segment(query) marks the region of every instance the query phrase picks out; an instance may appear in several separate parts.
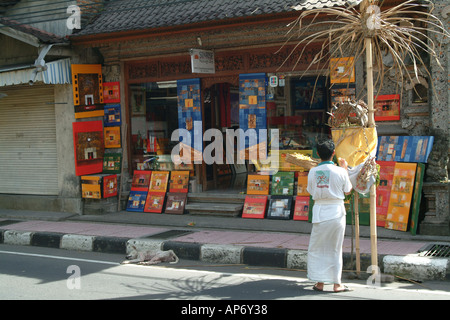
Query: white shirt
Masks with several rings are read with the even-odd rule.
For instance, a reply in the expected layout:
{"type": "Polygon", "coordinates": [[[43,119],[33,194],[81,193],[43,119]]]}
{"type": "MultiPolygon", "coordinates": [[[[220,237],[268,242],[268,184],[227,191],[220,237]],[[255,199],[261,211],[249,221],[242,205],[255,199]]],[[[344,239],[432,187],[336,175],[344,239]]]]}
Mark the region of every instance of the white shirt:
{"type": "Polygon", "coordinates": [[[352,186],[347,171],[344,169],[335,165],[331,162],[325,161],[310,170],[308,177],[308,182],[307,191],[311,194],[314,201],[312,223],[317,223],[341,217],[346,214],[343,200],[345,199],[345,193],[351,192],[352,186]]]}

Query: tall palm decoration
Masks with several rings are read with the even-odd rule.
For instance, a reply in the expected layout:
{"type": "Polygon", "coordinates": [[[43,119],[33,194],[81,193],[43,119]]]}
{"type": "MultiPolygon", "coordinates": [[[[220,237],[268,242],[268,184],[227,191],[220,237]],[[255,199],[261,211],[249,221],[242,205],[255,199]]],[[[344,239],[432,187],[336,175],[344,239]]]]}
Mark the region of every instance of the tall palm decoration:
{"type": "MultiPolygon", "coordinates": [[[[450,35],[440,20],[433,14],[434,4],[430,1],[419,1],[409,0],[382,11],[383,0],[363,0],[358,7],[354,5],[347,7],[320,8],[303,11],[295,21],[288,25],[288,38],[285,43],[298,40],[292,53],[299,48],[303,48],[298,60],[307,46],[313,43],[322,42],[322,49],[313,59],[306,71],[324,63],[330,63],[330,58],[334,57],[353,56],[355,61],[363,57],[368,45],[367,39],[371,39],[372,48],[371,52],[374,70],[379,71],[373,85],[379,92],[383,86],[383,80],[386,74],[395,74],[400,87],[405,79],[409,82],[413,82],[415,77],[418,81],[420,76],[431,77],[427,67],[427,55],[441,66],[438,57],[438,47],[433,39],[433,33],[439,37],[446,37],[450,35]]],[[[334,69],[332,64],[329,69],[334,69]]]]}
{"type": "MultiPolygon", "coordinates": [[[[418,1],[408,0],[382,11],[383,0],[364,0],[359,2],[359,8],[355,5],[344,7],[320,8],[302,11],[298,18],[289,25],[288,38],[285,43],[296,41],[296,45],[287,59],[296,51],[303,47],[299,54],[298,63],[307,46],[313,43],[322,42],[322,49],[317,53],[305,72],[314,67],[319,68],[325,64],[330,64],[331,58],[338,57],[353,56],[355,61],[365,56],[368,117],[368,127],[375,127],[374,114],[374,86],[378,92],[382,89],[384,76],[393,74],[397,76],[397,81],[401,87],[405,79],[411,82],[416,78],[420,82],[419,76],[427,76],[431,80],[431,75],[427,67],[426,56],[436,61],[437,65],[442,67],[439,62],[438,51],[434,38],[449,37],[449,33],[445,30],[443,23],[433,14],[434,4],[430,1],[418,1]],[[374,69],[379,72],[374,82],[373,75],[374,69]]],[[[376,217],[376,188],[373,184],[370,190],[370,217],[372,257],[372,273],[378,273],[376,217]]],[[[299,6],[293,9],[301,10],[303,6],[299,6]]],[[[333,70],[335,66],[331,65],[328,70],[333,70]]],[[[356,68],[354,64],[350,68],[356,68]]]]}

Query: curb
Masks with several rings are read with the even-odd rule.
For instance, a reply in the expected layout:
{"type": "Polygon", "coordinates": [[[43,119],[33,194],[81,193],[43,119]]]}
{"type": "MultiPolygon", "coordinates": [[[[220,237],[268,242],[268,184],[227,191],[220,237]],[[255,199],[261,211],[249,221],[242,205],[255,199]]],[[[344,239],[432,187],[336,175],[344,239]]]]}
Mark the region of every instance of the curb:
{"type": "MultiPolygon", "coordinates": [[[[142,238],[125,238],[68,234],[48,232],[37,232],[6,230],[0,230],[0,243],[18,245],[58,248],[68,250],[110,253],[126,255],[133,244],[138,250],[173,250],[180,259],[194,260],[211,263],[224,264],[239,264],[279,268],[307,270],[307,251],[293,249],[277,248],[248,247],[236,245],[207,244],[182,242],[170,240],[142,238]]],[[[429,258],[412,255],[406,256],[380,255],[378,260],[381,271],[388,274],[392,274],[406,278],[421,281],[428,280],[446,280],[450,271],[450,260],[439,258],[429,258]]],[[[350,253],[343,253],[344,270],[352,270],[355,262],[350,253]]],[[[370,264],[370,256],[362,254],[361,259],[361,272],[365,273],[370,264]]]]}

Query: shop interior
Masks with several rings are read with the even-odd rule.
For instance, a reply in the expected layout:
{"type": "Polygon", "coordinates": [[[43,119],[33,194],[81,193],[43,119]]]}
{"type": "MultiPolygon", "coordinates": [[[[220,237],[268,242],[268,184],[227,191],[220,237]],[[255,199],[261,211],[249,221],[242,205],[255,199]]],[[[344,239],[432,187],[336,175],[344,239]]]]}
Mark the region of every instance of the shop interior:
{"type": "MultiPolygon", "coordinates": [[[[177,81],[164,81],[135,84],[129,84],[129,98],[131,126],[131,150],[132,169],[191,170],[191,179],[194,175],[194,168],[201,177],[199,191],[215,191],[237,193],[245,191],[248,173],[258,171],[258,164],[247,160],[245,164],[226,164],[204,164],[197,166],[188,163],[181,168],[171,162],[170,155],[173,148],[179,142],[170,140],[173,131],[178,128],[177,81]],[[158,156],[158,162],[153,160],[158,156]]],[[[326,77],[305,77],[277,74],[268,74],[268,82],[266,88],[267,129],[279,129],[279,150],[311,150],[318,136],[330,135],[330,129],[326,124],[330,100],[326,77]],[[270,76],[276,76],[276,84],[270,76]]],[[[234,129],[239,128],[239,88],[229,83],[218,83],[206,88],[202,88],[203,125],[205,130],[212,128],[219,129],[224,135],[227,128],[234,129]]],[[[204,142],[204,148],[211,142],[204,142]]],[[[234,156],[236,160],[236,149],[234,156]]]]}

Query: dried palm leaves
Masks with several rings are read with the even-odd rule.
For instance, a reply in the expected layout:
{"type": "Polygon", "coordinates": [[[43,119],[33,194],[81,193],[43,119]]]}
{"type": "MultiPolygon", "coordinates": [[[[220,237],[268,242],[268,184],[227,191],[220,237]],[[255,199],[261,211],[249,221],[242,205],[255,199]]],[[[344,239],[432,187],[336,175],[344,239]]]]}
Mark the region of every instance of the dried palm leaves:
{"type": "MultiPolygon", "coordinates": [[[[322,49],[314,58],[305,72],[324,63],[330,63],[330,57],[354,56],[356,62],[365,52],[364,38],[372,38],[374,69],[379,71],[374,83],[379,91],[382,87],[385,74],[394,74],[397,78],[397,83],[403,84],[404,80],[410,81],[421,76],[430,76],[426,61],[427,54],[440,65],[434,37],[449,37],[449,33],[445,29],[441,21],[432,14],[435,5],[430,1],[417,1],[409,0],[385,10],[379,9],[384,1],[372,0],[364,0],[358,8],[354,6],[344,7],[320,8],[303,11],[296,20],[289,25],[288,38],[285,44],[295,41],[297,42],[291,54],[296,50],[301,49],[299,60],[308,44],[322,42],[322,49]]],[[[329,69],[334,69],[331,64],[329,69]]]]}

